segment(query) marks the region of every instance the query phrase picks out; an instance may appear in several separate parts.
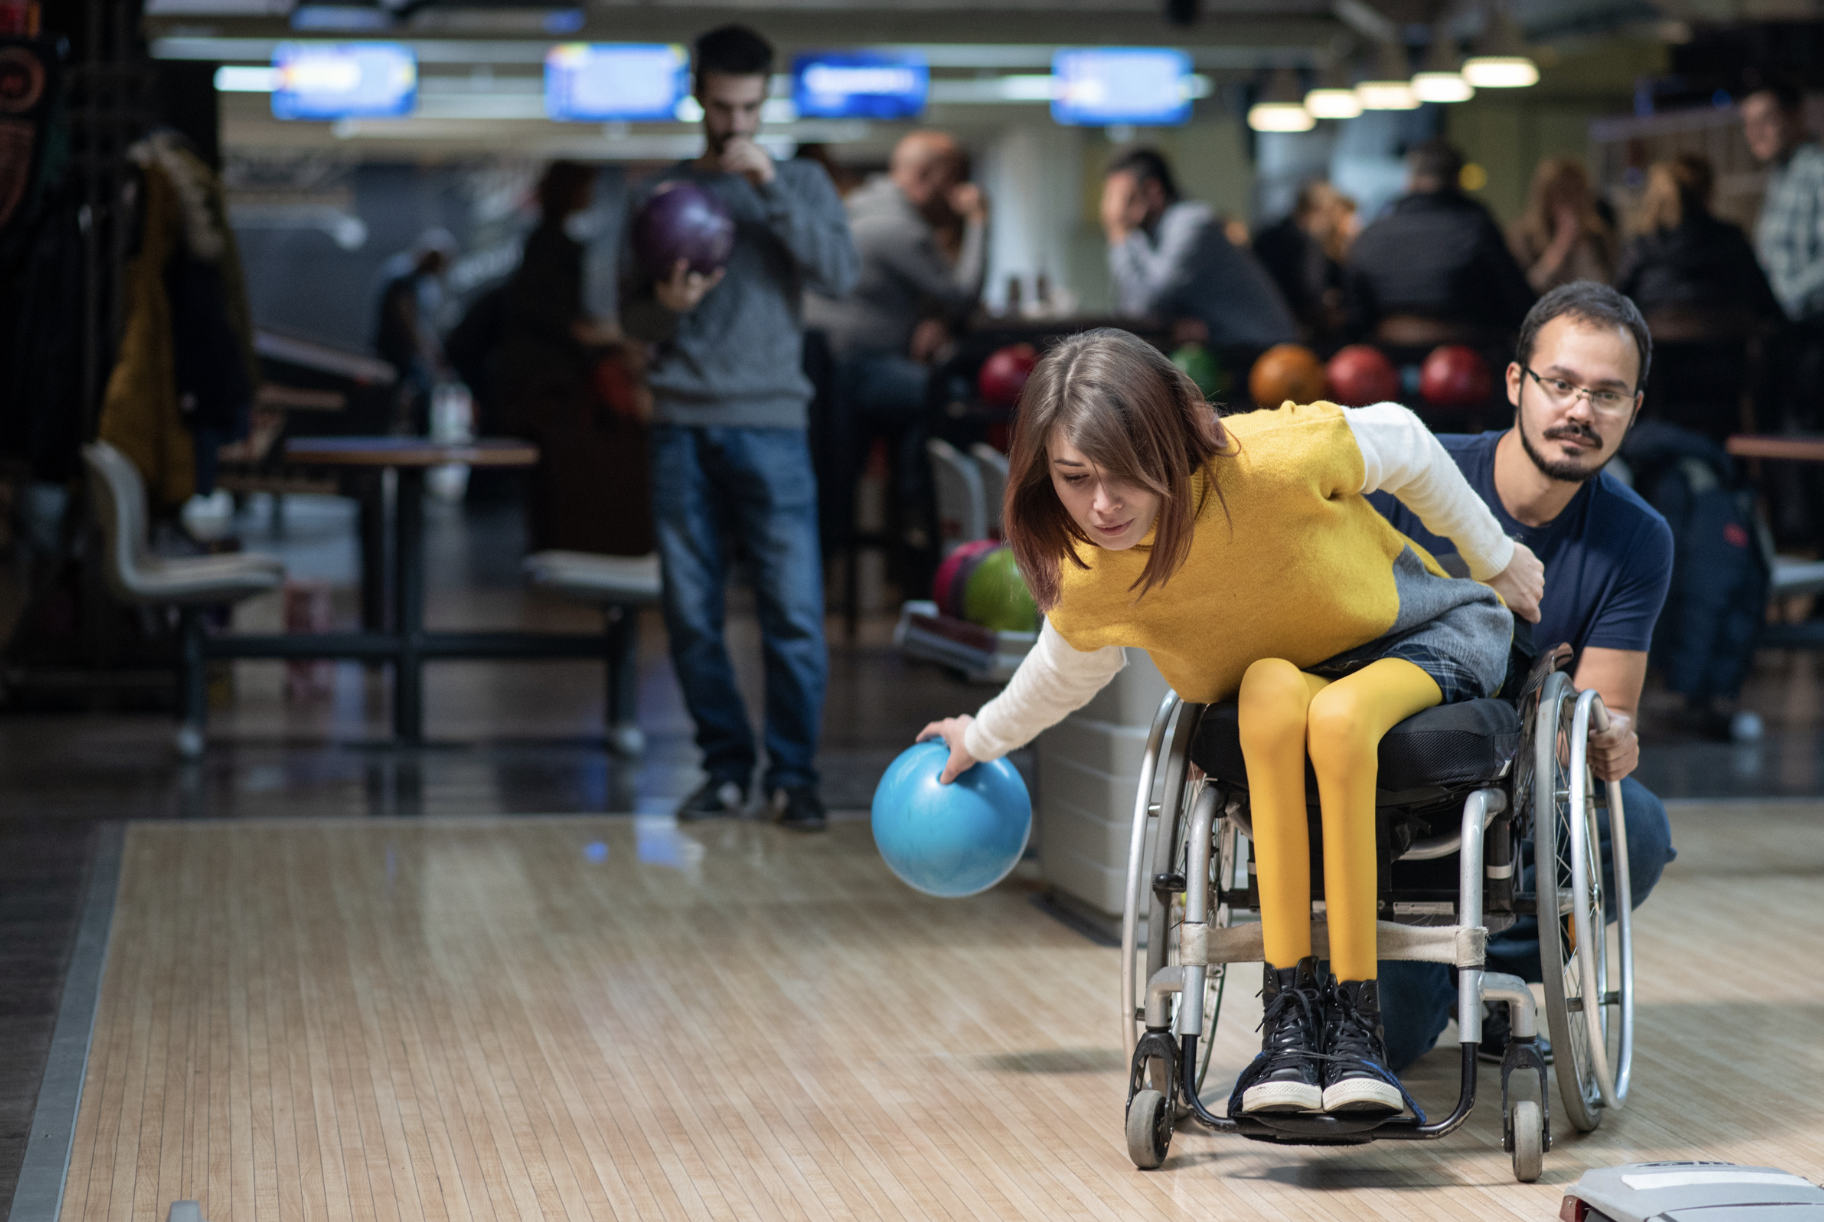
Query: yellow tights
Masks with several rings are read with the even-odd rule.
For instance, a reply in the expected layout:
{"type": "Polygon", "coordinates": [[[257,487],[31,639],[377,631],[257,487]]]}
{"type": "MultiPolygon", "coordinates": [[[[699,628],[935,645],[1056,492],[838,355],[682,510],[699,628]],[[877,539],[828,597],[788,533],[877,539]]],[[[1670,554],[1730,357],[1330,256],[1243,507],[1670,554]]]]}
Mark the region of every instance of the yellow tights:
{"type": "Polygon", "coordinates": [[[1265,956],[1274,967],[1288,967],[1310,954],[1311,893],[1304,764],[1308,752],[1318,785],[1324,845],[1324,874],[1332,972],[1341,980],[1376,979],[1377,882],[1375,804],[1379,741],[1396,723],[1442,700],[1438,684],[1418,666],[1403,659],[1385,658],[1335,682],[1307,674],[1283,659],[1259,659],[1248,668],[1238,695],[1240,741],[1248,772],[1265,956]]]}

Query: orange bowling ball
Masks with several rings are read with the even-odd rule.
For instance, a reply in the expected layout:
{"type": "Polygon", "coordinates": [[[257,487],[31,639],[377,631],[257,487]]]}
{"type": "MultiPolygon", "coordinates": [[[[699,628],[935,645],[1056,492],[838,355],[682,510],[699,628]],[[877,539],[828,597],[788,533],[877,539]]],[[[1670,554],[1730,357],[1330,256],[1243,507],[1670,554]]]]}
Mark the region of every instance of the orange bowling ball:
{"type": "Polygon", "coordinates": [[[1253,401],[1262,408],[1276,408],[1286,401],[1304,404],[1322,399],[1327,392],[1327,379],[1323,364],[1309,348],[1299,344],[1285,343],[1270,348],[1257,359],[1250,372],[1248,387],[1253,401]]]}
{"type": "Polygon", "coordinates": [[[1340,349],[1327,364],[1327,374],[1336,402],[1344,406],[1359,407],[1398,399],[1400,385],[1399,373],[1387,356],[1378,349],[1369,344],[1353,344],[1340,349]]]}
{"type": "Polygon", "coordinates": [[[1421,368],[1420,393],[1426,403],[1439,407],[1475,407],[1485,404],[1494,392],[1494,378],[1488,364],[1474,349],[1464,345],[1439,345],[1427,356],[1421,368]]]}

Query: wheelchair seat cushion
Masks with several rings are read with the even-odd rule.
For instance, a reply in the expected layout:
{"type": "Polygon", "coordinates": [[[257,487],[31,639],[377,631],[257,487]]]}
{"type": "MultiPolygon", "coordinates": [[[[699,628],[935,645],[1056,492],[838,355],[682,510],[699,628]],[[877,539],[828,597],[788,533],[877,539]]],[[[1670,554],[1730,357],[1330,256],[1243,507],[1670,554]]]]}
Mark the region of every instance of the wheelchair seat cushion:
{"type": "MultiPolygon", "coordinates": [[[[1397,724],[1380,742],[1377,804],[1383,806],[1414,806],[1443,799],[1500,779],[1519,747],[1522,722],[1513,704],[1493,699],[1479,699],[1431,707],[1397,724]]],[[[1232,785],[1247,787],[1246,769],[1240,745],[1236,703],[1206,706],[1189,748],[1190,760],[1211,776],[1232,785]]],[[[1307,762],[1307,801],[1317,802],[1316,782],[1307,762]]]]}

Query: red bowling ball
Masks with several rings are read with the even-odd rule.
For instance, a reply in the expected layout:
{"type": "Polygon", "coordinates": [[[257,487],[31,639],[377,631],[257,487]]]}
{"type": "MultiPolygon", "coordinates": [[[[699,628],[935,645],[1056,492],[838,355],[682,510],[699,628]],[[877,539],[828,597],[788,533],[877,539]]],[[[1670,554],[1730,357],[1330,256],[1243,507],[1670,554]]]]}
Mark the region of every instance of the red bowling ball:
{"type": "Polygon", "coordinates": [[[978,393],[984,404],[993,408],[1010,409],[1016,406],[1028,378],[1039,357],[1036,349],[1030,343],[1018,343],[995,350],[984,363],[978,375],[977,384],[978,393]]]}
{"type": "Polygon", "coordinates": [[[1354,344],[1342,348],[1328,362],[1326,370],[1334,400],[1343,406],[1358,407],[1397,399],[1400,387],[1398,372],[1384,353],[1369,344],[1354,344]]]}
{"type": "Polygon", "coordinates": [[[1493,392],[1493,375],[1486,361],[1473,349],[1464,345],[1440,345],[1428,355],[1421,368],[1420,393],[1426,403],[1439,407],[1474,407],[1487,403],[1493,392]]]}

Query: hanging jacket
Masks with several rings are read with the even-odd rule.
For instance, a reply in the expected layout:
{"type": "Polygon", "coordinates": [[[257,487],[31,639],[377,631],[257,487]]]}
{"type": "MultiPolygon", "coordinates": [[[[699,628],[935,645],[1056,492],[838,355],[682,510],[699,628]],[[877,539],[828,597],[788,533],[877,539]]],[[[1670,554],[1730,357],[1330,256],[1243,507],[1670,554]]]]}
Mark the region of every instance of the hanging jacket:
{"type": "Polygon", "coordinates": [[[128,263],[125,280],[126,327],[104,397],[99,435],[127,455],[141,471],[154,504],[167,508],[185,502],[195,490],[196,468],[192,423],[206,427],[215,444],[242,436],[257,374],[244,282],[219,180],[174,132],[160,131],[132,146],[128,155],[141,169],[142,199],[139,247],[128,263]]]}

